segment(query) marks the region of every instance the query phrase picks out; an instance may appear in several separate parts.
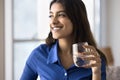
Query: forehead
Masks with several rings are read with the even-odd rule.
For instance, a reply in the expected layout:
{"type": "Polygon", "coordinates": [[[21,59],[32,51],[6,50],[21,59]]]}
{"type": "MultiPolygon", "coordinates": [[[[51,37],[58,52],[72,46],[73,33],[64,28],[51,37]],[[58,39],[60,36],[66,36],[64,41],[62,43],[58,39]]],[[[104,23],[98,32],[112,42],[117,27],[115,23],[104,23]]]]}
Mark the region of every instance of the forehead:
{"type": "Polygon", "coordinates": [[[61,3],[54,3],[51,5],[50,12],[55,12],[64,11],[64,9],[61,3]]]}

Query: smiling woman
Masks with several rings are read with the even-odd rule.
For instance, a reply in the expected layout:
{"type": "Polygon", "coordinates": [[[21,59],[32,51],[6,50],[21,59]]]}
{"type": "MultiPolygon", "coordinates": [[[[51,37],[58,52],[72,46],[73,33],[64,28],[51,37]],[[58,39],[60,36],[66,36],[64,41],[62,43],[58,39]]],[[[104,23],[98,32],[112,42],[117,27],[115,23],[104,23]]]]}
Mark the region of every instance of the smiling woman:
{"type": "MultiPolygon", "coordinates": [[[[8,45],[7,44],[6,53],[6,72],[6,79],[11,80],[17,80],[19,79],[21,74],[26,60],[28,56],[33,49],[34,48],[38,45],[44,42],[49,30],[48,20],[49,7],[48,9],[49,0],[42,1],[42,2],[39,0],[6,0],[6,3],[5,1],[7,7],[6,8],[6,18],[7,22],[6,24],[7,28],[6,35],[8,36],[6,40],[8,45]],[[13,4],[14,6],[11,5],[13,4]],[[12,26],[13,24],[13,28],[12,26]],[[14,8],[11,8],[12,7],[14,8]],[[13,14],[10,14],[11,13],[13,14]],[[11,43],[12,42],[14,43],[11,43]]],[[[82,0],[86,2],[85,3],[87,7],[88,11],[88,15],[90,22],[91,26],[92,24],[91,28],[94,34],[94,19],[95,21],[94,13],[93,13],[95,8],[94,7],[94,0],[91,0],[90,2],[87,0],[82,0]],[[90,5],[91,9],[88,9],[90,5]]],[[[56,30],[59,28],[53,28],[56,30]]],[[[63,12],[62,14],[59,15],[63,15],[63,12]]]]}
{"type": "Polygon", "coordinates": [[[21,76],[20,80],[36,80],[39,75],[40,79],[41,80],[84,80],[106,80],[106,58],[104,54],[97,48],[97,45],[92,34],[88,19],[87,15],[86,8],[83,1],[81,0],[52,0],[49,7],[49,19],[50,17],[49,26],[50,28],[48,36],[46,39],[45,43],[39,45],[35,48],[33,50],[29,56],[26,61],[25,68],[24,66],[23,72],[21,76]],[[78,43],[81,42],[86,42],[89,44],[81,46],[83,47],[85,51],[83,52],[78,52],[78,56],[77,57],[82,60],[84,60],[89,63],[84,64],[81,66],[76,66],[73,60],[73,53],[72,46],[74,43],[78,43]]]}

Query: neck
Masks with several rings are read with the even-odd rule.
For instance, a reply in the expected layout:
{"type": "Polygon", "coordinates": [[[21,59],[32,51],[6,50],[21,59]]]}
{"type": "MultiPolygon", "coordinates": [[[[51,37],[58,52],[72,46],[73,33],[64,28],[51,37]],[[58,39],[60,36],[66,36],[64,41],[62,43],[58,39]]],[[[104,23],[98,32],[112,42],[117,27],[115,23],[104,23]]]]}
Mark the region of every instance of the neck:
{"type": "Polygon", "coordinates": [[[73,64],[72,51],[72,43],[71,42],[73,41],[67,40],[62,40],[64,39],[60,40],[59,38],[59,55],[61,62],[61,63],[65,69],[67,69],[73,64]],[[66,59],[66,57],[67,57],[67,58],[66,59]]]}
{"type": "Polygon", "coordinates": [[[60,53],[65,53],[70,54],[72,50],[72,45],[71,41],[67,40],[59,40],[59,49],[60,53]]]}

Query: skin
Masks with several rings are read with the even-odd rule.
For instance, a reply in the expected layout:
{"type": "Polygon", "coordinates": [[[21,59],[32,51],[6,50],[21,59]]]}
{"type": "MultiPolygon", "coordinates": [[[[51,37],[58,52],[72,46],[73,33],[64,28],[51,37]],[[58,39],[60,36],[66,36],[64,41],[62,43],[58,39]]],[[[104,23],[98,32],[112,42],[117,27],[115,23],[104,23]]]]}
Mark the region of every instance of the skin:
{"type": "Polygon", "coordinates": [[[50,13],[50,28],[54,39],[58,39],[59,43],[59,56],[63,66],[64,66],[65,69],[68,69],[73,63],[73,61],[71,53],[71,48],[72,42],[71,44],[72,40],[71,42],[72,34],[72,32],[73,28],[72,23],[66,14],[64,10],[64,9],[60,3],[54,3],[51,8],[50,13]],[[66,57],[67,55],[67,59],[66,57]]]}
{"type": "MultiPolygon", "coordinates": [[[[50,10],[50,28],[52,33],[52,37],[55,39],[58,39],[59,45],[59,56],[62,64],[65,69],[67,69],[73,64],[75,63],[73,63],[72,50],[72,39],[73,25],[72,23],[66,14],[63,7],[60,3],[53,3],[50,10]],[[67,55],[67,59],[66,57],[67,55]]],[[[81,59],[89,61],[89,64],[87,64],[81,67],[90,68],[92,69],[92,80],[101,80],[101,60],[99,55],[95,48],[93,46],[87,45],[89,46],[84,46],[84,48],[86,48],[88,52],[86,52],[80,53],[84,56],[84,55],[88,55],[88,57],[81,57],[83,58],[81,59]]]]}

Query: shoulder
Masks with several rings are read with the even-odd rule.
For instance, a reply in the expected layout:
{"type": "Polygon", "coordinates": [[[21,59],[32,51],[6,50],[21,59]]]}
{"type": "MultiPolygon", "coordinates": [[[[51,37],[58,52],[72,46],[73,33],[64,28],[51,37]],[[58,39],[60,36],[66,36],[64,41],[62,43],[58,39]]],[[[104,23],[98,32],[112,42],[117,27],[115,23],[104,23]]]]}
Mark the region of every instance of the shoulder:
{"type": "Polygon", "coordinates": [[[41,64],[46,62],[49,52],[49,46],[48,46],[45,44],[40,44],[40,45],[33,49],[31,53],[29,55],[26,62],[27,65],[31,66],[31,68],[37,67],[39,62],[39,64],[41,64]]]}
{"type": "Polygon", "coordinates": [[[39,45],[32,50],[28,57],[27,62],[29,63],[30,61],[30,63],[35,61],[39,59],[41,59],[42,56],[45,56],[43,57],[47,56],[48,52],[48,46],[45,44],[41,44],[39,45]]]}
{"type": "Polygon", "coordinates": [[[42,58],[47,59],[48,57],[50,52],[54,45],[53,46],[49,46],[45,43],[41,44],[35,48],[34,48],[30,54],[28,60],[30,61],[28,62],[37,60],[38,61],[44,59],[42,58]]]}
{"type": "Polygon", "coordinates": [[[45,44],[40,44],[40,45],[33,49],[33,50],[30,55],[30,56],[35,57],[45,55],[49,52],[49,48],[51,48],[45,44]]]}

